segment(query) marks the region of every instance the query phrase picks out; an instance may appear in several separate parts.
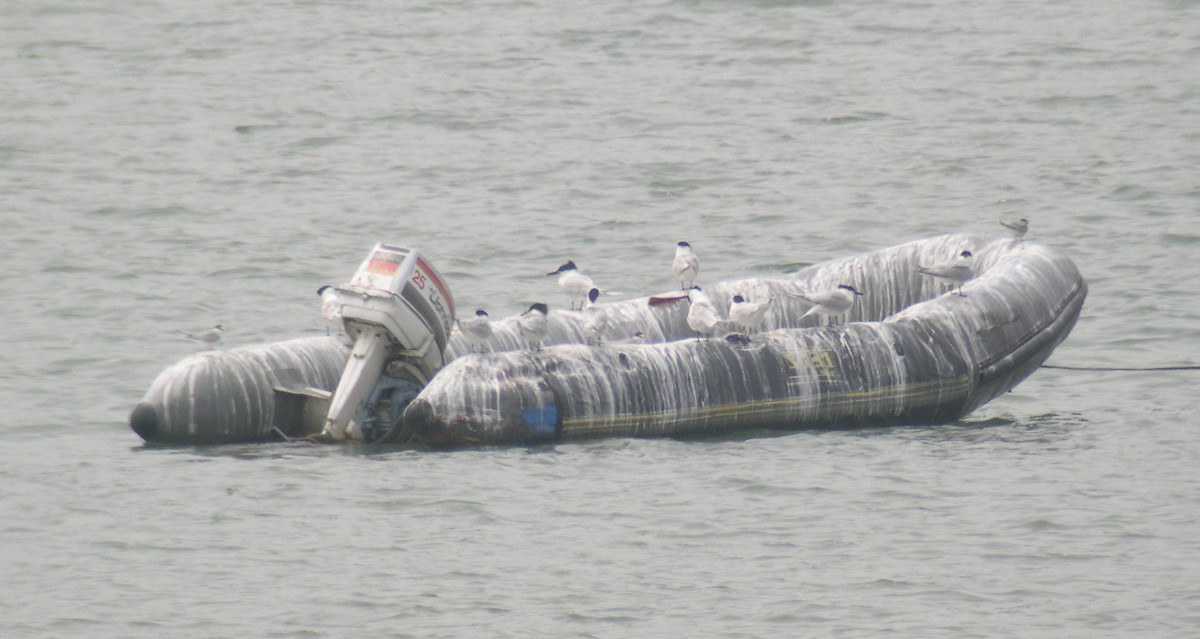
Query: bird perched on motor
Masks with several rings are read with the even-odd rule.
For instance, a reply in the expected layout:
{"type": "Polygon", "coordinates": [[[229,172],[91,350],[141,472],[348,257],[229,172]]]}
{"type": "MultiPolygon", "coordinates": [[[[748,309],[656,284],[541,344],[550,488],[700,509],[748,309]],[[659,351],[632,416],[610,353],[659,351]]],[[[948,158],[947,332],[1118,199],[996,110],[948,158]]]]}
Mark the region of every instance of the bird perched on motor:
{"type": "Polygon", "coordinates": [[[596,288],[594,283],[590,278],[579,271],[573,261],[568,261],[556,270],[546,274],[547,277],[558,275],[558,285],[571,301],[571,310],[576,310],[576,306],[581,309],[591,289],[596,288]]]}
{"type": "Polygon", "coordinates": [[[492,336],[493,331],[488,313],[481,309],[477,309],[473,317],[467,320],[455,320],[459,327],[465,340],[471,346],[471,352],[480,351],[492,336]]]}
{"type": "Polygon", "coordinates": [[[690,305],[686,320],[689,326],[697,335],[698,342],[702,336],[705,340],[709,339],[723,320],[708,295],[698,286],[692,286],[688,291],[690,305]]]}
{"type": "Polygon", "coordinates": [[[745,299],[741,294],[733,296],[729,311],[729,320],[745,329],[745,333],[748,338],[762,323],[774,296],[763,302],[751,302],[745,299]]]}
{"type": "Polygon", "coordinates": [[[588,344],[600,346],[602,342],[604,333],[608,327],[608,318],[606,312],[595,303],[600,293],[599,289],[593,287],[589,292],[585,308],[583,310],[583,324],[582,329],[588,344]]]}
{"type": "Polygon", "coordinates": [[[852,307],[856,298],[864,295],[853,286],[846,284],[839,284],[837,288],[827,291],[811,293],[793,293],[785,291],[785,295],[812,305],[803,315],[802,319],[813,315],[830,318],[830,324],[834,323],[835,318],[842,319],[852,307]]]}
{"type": "Polygon", "coordinates": [[[327,327],[327,335],[331,330],[339,334],[344,332],[344,319],[342,313],[343,303],[337,291],[333,286],[325,285],[317,289],[317,293],[321,299],[321,316],[327,327]]]}
{"type": "Polygon", "coordinates": [[[206,345],[208,349],[213,349],[217,343],[221,340],[226,329],[220,323],[209,329],[195,333],[190,333],[180,330],[177,331],[189,339],[200,342],[206,345]]]}
{"type": "Polygon", "coordinates": [[[677,243],[676,250],[673,262],[673,270],[681,285],[681,290],[688,290],[693,284],[699,272],[699,259],[688,242],[681,241],[677,243]]]}
{"type": "Polygon", "coordinates": [[[532,303],[528,310],[518,316],[518,326],[527,348],[531,351],[540,351],[542,342],[548,333],[548,322],[547,318],[548,308],[545,303],[532,303]]]}
{"type": "Polygon", "coordinates": [[[918,265],[917,271],[921,273],[947,282],[958,289],[958,295],[965,296],[962,292],[962,285],[972,278],[974,257],[970,250],[964,250],[952,261],[932,266],[924,266],[918,265]]]}
{"type": "Polygon", "coordinates": [[[1016,239],[1021,239],[1027,234],[1029,227],[1028,219],[1022,218],[1015,221],[1011,221],[999,220],[1000,224],[1012,231],[1016,239]]]}

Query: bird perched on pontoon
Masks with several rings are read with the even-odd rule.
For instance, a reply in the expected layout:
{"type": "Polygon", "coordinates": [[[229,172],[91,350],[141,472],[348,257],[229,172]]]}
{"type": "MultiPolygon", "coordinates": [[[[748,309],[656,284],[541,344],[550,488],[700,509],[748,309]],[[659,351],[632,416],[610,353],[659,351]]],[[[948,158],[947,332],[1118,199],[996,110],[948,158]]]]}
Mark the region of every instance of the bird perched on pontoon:
{"type": "Polygon", "coordinates": [[[1028,231],[1029,223],[1027,219],[1023,218],[1015,221],[1010,221],[1000,220],[1000,224],[1012,231],[1016,239],[1020,239],[1024,237],[1028,231]]]}
{"type": "Polygon", "coordinates": [[[344,319],[342,313],[343,304],[339,294],[335,288],[326,284],[317,289],[317,293],[321,298],[321,312],[322,318],[327,327],[327,335],[331,330],[339,334],[344,332],[344,319]]]}
{"type": "Polygon", "coordinates": [[[963,250],[955,260],[934,266],[924,266],[918,265],[917,269],[920,273],[934,277],[947,282],[958,288],[958,295],[964,296],[961,289],[963,284],[972,278],[974,257],[970,250],[963,250]]]}
{"type": "Polygon", "coordinates": [[[677,242],[675,256],[673,262],[673,270],[681,285],[681,290],[687,290],[692,286],[699,271],[699,261],[697,256],[693,251],[689,243],[684,241],[677,242]]]}
{"type": "Polygon", "coordinates": [[[697,334],[697,342],[702,337],[709,339],[723,320],[708,295],[698,286],[692,286],[688,292],[690,303],[687,319],[688,326],[697,334]]]}
{"type": "Polygon", "coordinates": [[[226,329],[220,323],[211,328],[197,333],[189,333],[181,330],[177,331],[189,339],[203,343],[210,349],[214,348],[217,343],[221,340],[226,329]]]}
{"type": "Polygon", "coordinates": [[[571,310],[576,310],[576,305],[581,309],[591,289],[596,287],[590,278],[579,271],[573,261],[568,261],[556,270],[546,274],[547,277],[558,275],[557,284],[567,295],[571,302],[571,310]]]}
{"type": "Polygon", "coordinates": [[[864,295],[853,286],[846,284],[840,284],[833,290],[811,293],[795,293],[785,292],[786,295],[812,305],[801,318],[813,315],[830,318],[830,324],[834,323],[835,318],[842,319],[852,307],[856,298],[864,295]]]}
{"type": "Polygon", "coordinates": [[[532,351],[540,351],[542,342],[548,333],[548,322],[547,318],[548,308],[545,303],[533,303],[528,310],[518,316],[518,325],[523,339],[528,349],[532,351]]]}
{"type": "Polygon", "coordinates": [[[733,296],[729,311],[729,320],[745,329],[747,337],[761,325],[770,305],[774,298],[772,297],[763,302],[751,302],[739,295],[733,296]]]}
{"type": "Polygon", "coordinates": [[[608,318],[605,310],[594,304],[601,292],[596,287],[589,290],[588,298],[583,313],[583,324],[582,329],[588,344],[600,346],[602,342],[604,333],[608,327],[608,318]]]}
{"type": "Polygon", "coordinates": [[[488,313],[481,309],[476,309],[474,317],[464,321],[455,320],[459,327],[472,352],[476,352],[484,346],[492,336],[493,331],[488,313]]]}

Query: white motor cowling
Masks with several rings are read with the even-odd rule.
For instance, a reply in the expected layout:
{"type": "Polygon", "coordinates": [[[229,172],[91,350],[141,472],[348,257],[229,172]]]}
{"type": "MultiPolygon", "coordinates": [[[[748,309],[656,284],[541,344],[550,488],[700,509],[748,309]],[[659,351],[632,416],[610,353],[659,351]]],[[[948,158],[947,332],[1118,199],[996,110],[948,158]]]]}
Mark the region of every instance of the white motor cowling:
{"type": "Polygon", "coordinates": [[[424,386],[445,363],[444,354],[454,322],[454,304],[449,291],[435,270],[415,249],[380,243],[373,248],[350,282],[337,288],[342,304],[341,313],[347,336],[353,340],[353,346],[340,381],[332,396],[323,434],[333,440],[364,439],[360,418],[380,384],[382,376],[404,380],[416,386],[424,386]]]}

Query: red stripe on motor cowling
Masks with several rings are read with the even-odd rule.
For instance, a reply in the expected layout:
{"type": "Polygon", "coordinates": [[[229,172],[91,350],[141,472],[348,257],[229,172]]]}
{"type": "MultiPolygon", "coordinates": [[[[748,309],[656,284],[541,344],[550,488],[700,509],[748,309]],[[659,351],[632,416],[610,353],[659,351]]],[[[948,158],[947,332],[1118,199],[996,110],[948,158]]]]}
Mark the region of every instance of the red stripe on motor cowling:
{"type": "Polygon", "coordinates": [[[450,311],[451,317],[456,317],[452,299],[435,273],[435,272],[422,258],[418,257],[417,266],[426,273],[437,288],[450,311]]]}

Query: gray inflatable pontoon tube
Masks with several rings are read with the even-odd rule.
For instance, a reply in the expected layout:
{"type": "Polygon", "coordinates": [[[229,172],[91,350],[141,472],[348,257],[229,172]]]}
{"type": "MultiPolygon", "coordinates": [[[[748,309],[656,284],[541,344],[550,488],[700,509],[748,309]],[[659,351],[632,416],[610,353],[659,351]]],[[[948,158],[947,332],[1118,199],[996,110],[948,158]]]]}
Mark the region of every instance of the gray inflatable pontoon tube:
{"type": "Polygon", "coordinates": [[[407,407],[393,435],[404,440],[445,447],[513,443],[531,443],[613,436],[697,436],[752,429],[793,430],[873,425],[949,422],[958,419],[1011,388],[1038,368],[1067,336],[1079,316],[1088,288],[1074,264],[1064,255],[1038,242],[956,233],[815,265],[791,275],[702,285],[724,318],[734,294],[752,301],[772,300],[761,331],[744,340],[719,338],[697,342],[686,322],[689,301],[646,298],[601,305],[610,320],[606,343],[598,347],[583,345],[582,312],[551,311],[548,346],[538,352],[521,351],[515,317],[494,323],[490,351],[471,355],[458,332],[449,344],[448,363],[407,407]],[[786,294],[831,290],[843,283],[862,291],[844,325],[830,326],[816,315],[803,316],[811,306],[786,294]],[[973,277],[959,289],[918,271],[918,266],[945,263],[966,250],[974,254],[973,277]]]}
{"type": "Polygon", "coordinates": [[[323,422],[325,415],[304,415],[305,411],[322,405],[303,401],[306,396],[326,394],[337,386],[349,351],[341,341],[332,337],[312,337],[228,350],[203,351],[184,359],[161,372],[130,416],[130,427],[147,442],[167,444],[205,444],[271,441],[306,435],[323,422]]]}

